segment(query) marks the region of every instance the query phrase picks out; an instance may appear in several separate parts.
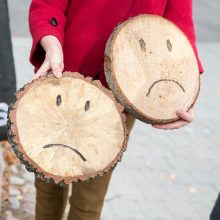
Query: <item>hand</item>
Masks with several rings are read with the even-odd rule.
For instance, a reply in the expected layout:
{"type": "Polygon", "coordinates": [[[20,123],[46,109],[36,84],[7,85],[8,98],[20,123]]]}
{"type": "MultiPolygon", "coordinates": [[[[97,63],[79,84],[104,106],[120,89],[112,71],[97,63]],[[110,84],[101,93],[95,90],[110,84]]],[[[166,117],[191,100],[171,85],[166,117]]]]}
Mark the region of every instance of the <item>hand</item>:
{"type": "Polygon", "coordinates": [[[162,125],[151,125],[155,128],[166,130],[171,130],[180,128],[185,126],[191,123],[193,120],[195,116],[195,107],[193,106],[188,112],[180,110],[176,111],[177,116],[181,117],[179,118],[181,119],[175,122],[169,123],[162,125]]]}
{"type": "Polygon", "coordinates": [[[56,37],[49,35],[47,35],[42,38],[40,42],[42,46],[46,53],[44,62],[36,73],[35,78],[34,76],[35,79],[41,76],[46,75],[48,71],[52,71],[55,77],[59,78],[62,77],[62,72],[64,68],[63,57],[63,52],[62,47],[59,41],[56,37]]]}

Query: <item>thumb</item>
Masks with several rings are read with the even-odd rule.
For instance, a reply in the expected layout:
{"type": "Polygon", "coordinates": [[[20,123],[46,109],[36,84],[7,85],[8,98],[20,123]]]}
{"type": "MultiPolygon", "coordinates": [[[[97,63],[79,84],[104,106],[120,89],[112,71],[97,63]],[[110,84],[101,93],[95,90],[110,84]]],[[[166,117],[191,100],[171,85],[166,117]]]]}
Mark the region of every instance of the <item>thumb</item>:
{"type": "Polygon", "coordinates": [[[182,119],[188,122],[192,122],[194,118],[193,114],[190,112],[186,112],[181,110],[177,110],[179,111],[176,111],[176,114],[182,119]]]}
{"type": "Polygon", "coordinates": [[[62,61],[62,63],[60,66],[62,72],[64,69],[64,63],[62,61]]]}
{"type": "Polygon", "coordinates": [[[55,76],[55,77],[60,78],[62,77],[62,71],[61,67],[60,67],[57,65],[52,65],[51,67],[52,71],[55,76]]]}

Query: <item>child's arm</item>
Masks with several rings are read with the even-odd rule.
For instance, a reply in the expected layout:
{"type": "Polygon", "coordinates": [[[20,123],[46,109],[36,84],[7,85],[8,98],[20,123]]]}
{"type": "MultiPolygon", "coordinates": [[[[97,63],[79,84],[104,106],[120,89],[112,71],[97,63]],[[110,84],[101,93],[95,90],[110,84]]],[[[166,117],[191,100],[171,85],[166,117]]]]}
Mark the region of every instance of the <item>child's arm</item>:
{"type": "MultiPolygon", "coordinates": [[[[166,9],[164,15],[164,17],[170,20],[176,24],[186,35],[191,43],[192,46],[195,52],[196,57],[198,62],[198,65],[200,73],[204,72],[199,58],[196,46],[196,39],[195,35],[193,19],[192,10],[192,0],[179,0],[181,1],[173,0],[168,0],[167,3],[166,9]]],[[[195,114],[195,108],[194,106],[187,112],[186,112],[179,110],[175,113],[181,118],[179,121],[173,123],[169,123],[165,125],[154,125],[153,127],[166,130],[169,129],[177,129],[189,124],[190,123],[194,120],[195,114]]]]}
{"type": "Polygon", "coordinates": [[[52,70],[56,77],[60,77],[63,69],[63,53],[62,48],[64,35],[64,31],[66,20],[66,16],[65,16],[68,5],[68,0],[32,0],[29,13],[29,25],[31,34],[33,38],[33,43],[31,51],[30,59],[31,63],[35,66],[35,70],[38,70],[36,76],[37,77],[44,74],[49,70],[52,70]]]}

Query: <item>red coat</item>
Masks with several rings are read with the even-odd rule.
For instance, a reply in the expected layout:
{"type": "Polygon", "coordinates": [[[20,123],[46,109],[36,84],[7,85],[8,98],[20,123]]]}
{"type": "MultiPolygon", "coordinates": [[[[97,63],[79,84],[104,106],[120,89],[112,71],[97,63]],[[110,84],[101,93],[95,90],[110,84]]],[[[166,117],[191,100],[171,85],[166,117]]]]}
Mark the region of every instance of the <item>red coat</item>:
{"type": "Polygon", "coordinates": [[[95,76],[97,72],[100,72],[100,78],[103,84],[106,85],[103,68],[104,55],[104,51],[106,43],[113,30],[119,23],[124,21],[130,17],[145,13],[159,15],[165,17],[173,22],[185,32],[193,47],[198,60],[199,70],[203,73],[203,69],[199,60],[195,43],[195,35],[192,14],[192,0],[110,0],[32,0],[29,16],[30,29],[33,39],[33,43],[30,58],[31,63],[38,69],[44,60],[44,52],[39,43],[40,39],[46,35],[53,35],[57,37],[63,46],[65,71],[76,71],[88,76],[95,76]]]}

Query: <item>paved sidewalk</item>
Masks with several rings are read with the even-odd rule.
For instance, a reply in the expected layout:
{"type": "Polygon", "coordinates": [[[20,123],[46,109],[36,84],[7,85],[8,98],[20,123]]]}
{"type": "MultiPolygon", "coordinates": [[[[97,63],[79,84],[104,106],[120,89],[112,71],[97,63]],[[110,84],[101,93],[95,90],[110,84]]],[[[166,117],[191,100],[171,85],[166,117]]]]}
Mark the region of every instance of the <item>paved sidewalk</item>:
{"type": "MultiPolygon", "coordinates": [[[[1,186],[3,186],[3,175],[5,167],[5,166],[3,158],[3,152],[1,148],[0,149],[0,198],[2,197],[2,187],[1,186]]],[[[2,201],[0,200],[0,211],[1,213],[2,205],[2,201]]]]}

